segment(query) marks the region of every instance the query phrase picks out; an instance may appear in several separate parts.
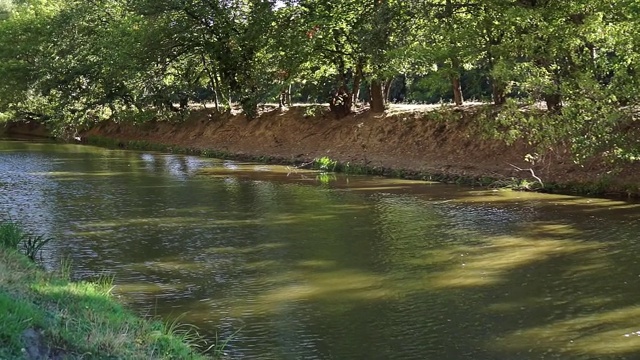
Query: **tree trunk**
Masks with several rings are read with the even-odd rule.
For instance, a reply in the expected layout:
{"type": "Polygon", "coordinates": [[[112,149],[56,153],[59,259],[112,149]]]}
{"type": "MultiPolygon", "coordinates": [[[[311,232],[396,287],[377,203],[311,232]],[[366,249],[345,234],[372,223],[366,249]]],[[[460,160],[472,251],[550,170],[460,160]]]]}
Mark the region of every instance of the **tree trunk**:
{"type": "Polygon", "coordinates": [[[278,99],[279,109],[281,109],[285,106],[286,98],[286,90],[283,88],[282,88],[279,94],[278,99]]]}
{"type": "Polygon", "coordinates": [[[452,73],[450,78],[453,90],[454,103],[459,106],[462,105],[464,100],[462,92],[459,72],[460,66],[460,62],[458,58],[455,57],[451,58],[452,66],[452,73]]]}
{"type": "Polygon", "coordinates": [[[222,76],[218,70],[214,74],[214,78],[216,82],[216,99],[218,99],[218,103],[221,104],[227,103],[228,109],[232,108],[231,90],[230,86],[221,86],[222,82],[222,76]]]}
{"type": "Polygon", "coordinates": [[[330,102],[330,110],[334,115],[338,119],[345,117],[351,113],[351,109],[352,105],[351,100],[352,100],[352,96],[348,91],[345,86],[341,86],[334,94],[330,102]]]}
{"type": "MultiPolygon", "coordinates": [[[[490,75],[489,78],[492,88],[492,95],[493,101],[495,105],[501,105],[506,103],[506,94],[505,96],[506,87],[504,82],[496,79],[496,78],[490,75]]],[[[494,62],[494,57],[489,52],[487,56],[490,72],[493,71],[495,67],[494,62]]],[[[490,40],[490,44],[498,44],[499,42],[494,40],[490,40]]]]}
{"type": "Polygon", "coordinates": [[[548,111],[556,113],[560,113],[562,106],[562,97],[560,91],[560,84],[561,82],[560,77],[559,70],[556,70],[555,74],[554,83],[554,87],[549,92],[544,94],[544,98],[547,105],[548,111]]]}
{"type": "Polygon", "coordinates": [[[562,99],[560,94],[556,93],[552,94],[545,94],[544,96],[548,111],[553,112],[559,112],[562,108],[562,99]]]}
{"type": "Polygon", "coordinates": [[[456,74],[451,77],[452,87],[453,87],[454,103],[459,106],[463,104],[463,97],[461,87],[460,79],[458,75],[456,74]]]}
{"type": "Polygon", "coordinates": [[[218,113],[219,111],[219,85],[217,80],[217,76],[215,76],[213,77],[214,83],[214,99],[215,109],[218,113]]]}
{"type": "Polygon", "coordinates": [[[501,105],[505,103],[506,101],[505,88],[504,84],[503,84],[497,80],[493,79],[491,79],[492,87],[492,94],[493,100],[495,105],[501,105]]]}
{"type": "Polygon", "coordinates": [[[384,96],[385,102],[386,103],[388,103],[392,100],[390,99],[391,85],[393,84],[394,78],[390,78],[385,81],[384,90],[385,98],[384,96]]]}
{"type": "Polygon", "coordinates": [[[218,95],[217,74],[215,77],[211,70],[207,65],[206,59],[204,55],[202,53],[201,57],[203,65],[204,69],[205,68],[210,81],[210,84],[214,93],[214,103],[216,112],[220,111],[219,110],[218,95]]]}
{"type": "Polygon", "coordinates": [[[353,86],[352,97],[352,104],[357,104],[358,102],[359,95],[360,91],[360,86],[362,78],[362,64],[363,63],[359,62],[356,66],[356,68],[353,86]]]}
{"type": "Polygon", "coordinates": [[[383,113],[385,110],[384,98],[383,93],[383,87],[381,82],[377,79],[373,79],[371,82],[371,111],[374,113],[383,113]]]}
{"type": "MultiPolygon", "coordinates": [[[[352,110],[352,95],[349,91],[346,85],[346,68],[344,59],[340,57],[337,64],[338,69],[337,82],[339,85],[337,90],[333,95],[330,101],[330,110],[336,118],[340,119],[350,114],[352,110]]],[[[337,50],[342,48],[339,43],[337,31],[334,31],[334,36],[336,39],[335,48],[337,50]]]]}
{"type": "Polygon", "coordinates": [[[290,107],[292,105],[291,100],[292,84],[290,83],[288,87],[288,90],[286,96],[286,100],[285,98],[286,105],[290,107]]]}

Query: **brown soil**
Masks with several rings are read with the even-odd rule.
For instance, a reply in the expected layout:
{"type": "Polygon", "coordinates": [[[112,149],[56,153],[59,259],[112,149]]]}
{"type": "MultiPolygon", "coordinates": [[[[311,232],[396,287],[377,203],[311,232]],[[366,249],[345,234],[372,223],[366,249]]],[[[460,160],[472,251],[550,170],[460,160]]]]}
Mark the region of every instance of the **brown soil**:
{"type": "MultiPolygon", "coordinates": [[[[529,171],[518,171],[509,164],[525,169],[532,167],[530,163],[524,161],[526,155],[536,152],[534,148],[520,142],[509,146],[502,141],[484,138],[475,122],[478,106],[473,105],[444,111],[447,120],[434,120],[429,115],[434,109],[392,109],[385,114],[359,113],[337,120],[325,112],[317,116],[305,116],[309,107],[295,107],[282,111],[275,109],[263,113],[257,119],[249,121],[242,115],[222,115],[206,110],[195,111],[186,121],[177,123],[161,121],[146,123],[142,125],[101,123],[81,136],[100,136],[124,140],[142,140],[174,146],[222,151],[251,156],[267,156],[293,161],[308,161],[314,158],[325,156],[342,162],[419,173],[470,177],[517,178],[533,179],[529,171]]],[[[637,165],[629,166],[613,174],[611,166],[595,160],[579,165],[573,162],[568,152],[556,150],[552,156],[547,156],[542,163],[533,166],[536,175],[547,183],[580,184],[602,182],[605,177],[610,191],[638,193],[637,165]]]]}
{"type": "Polygon", "coordinates": [[[486,141],[470,134],[467,121],[440,122],[425,120],[423,112],[403,112],[390,115],[377,115],[367,112],[352,115],[338,120],[327,114],[306,118],[304,108],[294,108],[284,111],[274,110],[264,113],[257,119],[249,121],[242,115],[218,116],[201,111],[194,114],[184,123],[154,122],[140,126],[106,123],[89,130],[84,136],[102,136],[124,140],[142,140],[176,146],[213,149],[238,154],[275,157],[296,160],[306,160],[326,156],[335,160],[373,167],[381,167],[427,173],[449,173],[453,175],[482,176],[512,175],[513,171],[507,163],[523,165],[524,155],[528,153],[527,149],[520,147],[509,147],[498,141],[486,141]]]}

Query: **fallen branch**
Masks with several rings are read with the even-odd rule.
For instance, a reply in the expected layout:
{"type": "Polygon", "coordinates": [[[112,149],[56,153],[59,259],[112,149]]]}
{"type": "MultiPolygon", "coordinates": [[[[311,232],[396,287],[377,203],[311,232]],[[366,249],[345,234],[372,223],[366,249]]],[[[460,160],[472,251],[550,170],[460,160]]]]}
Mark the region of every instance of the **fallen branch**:
{"type": "Polygon", "coordinates": [[[545,188],[544,187],[544,184],[542,180],[537,176],[532,168],[523,169],[514,165],[509,163],[509,165],[518,171],[529,171],[531,174],[533,178],[534,178],[540,183],[541,187],[545,188]]]}
{"type": "Polygon", "coordinates": [[[309,162],[303,163],[299,165],[295,166],[286,166],[287,170],[289,170],[289,175],[292,171],[293,172],[295,173],[297,170],[306,168],[312,165],[313,165],[316,160],[315,159],[309,162]]]}

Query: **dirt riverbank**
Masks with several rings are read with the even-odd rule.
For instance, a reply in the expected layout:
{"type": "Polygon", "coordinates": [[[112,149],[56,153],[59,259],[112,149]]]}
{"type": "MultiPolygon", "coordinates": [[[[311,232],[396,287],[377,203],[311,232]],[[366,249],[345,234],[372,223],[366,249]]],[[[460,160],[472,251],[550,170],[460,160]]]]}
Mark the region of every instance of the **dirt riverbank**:
{"type": "MultiPolygon", "coordinates": [[[[500,140],[489,139],[483,135],[477,119],[479,106],[473,105],[459,108],[393,109],[384,114],[358,113],[339,120],[335,119],[320,108],[294,107],[283,111],[276,109],[265,111],[256,119],[249,121],[241,114],[218,114],[208,110],[197,110],[182,122],[154,121],[139,125],[109,122],[99,124],[80,135],[84,137],[98,136],[127,141],[135,140],[186,148],[207,149],[249,156],[264,156],[293,162],[306,161],[325,156],[340,162],[394,170],[398,173],[457,177],[507,179],[514,177],[535,181],[529,171],[518,171],[514,166],[524,169],[532,168],[537,176],[549,184],[562,184],[562,190],[575,189],[583,193],[614,193],[626,196],[640,194],[637,162],[620,168],[595,159],[576,165],[567,151],[557,149],[536,165],[525,161],[525,155],[535,153],[535,149],[521,141],[509,146],[500,140]]],[[[29,133],[20,126],[12,125],[7,131],[29,133]]]]}

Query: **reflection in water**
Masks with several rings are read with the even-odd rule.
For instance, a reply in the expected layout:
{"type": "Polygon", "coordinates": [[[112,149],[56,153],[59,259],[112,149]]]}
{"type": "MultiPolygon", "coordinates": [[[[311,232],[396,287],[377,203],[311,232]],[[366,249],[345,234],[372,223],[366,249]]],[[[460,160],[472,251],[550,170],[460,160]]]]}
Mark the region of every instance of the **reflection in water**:
{"type": "Polygon", "coordinates": [[[640,305],[640,266],[637,259],[638,205],[624,202],[550,195],[475,190],[436,184],[364,177],[337,176],[323,184],[315,172],[172,155],[107,150],[80,146],[0,141],[0,217],[22,220],[31,230],[51,235],[57,240],[47,249],[46,266],[53,269],[67,256],[73,260],[75,277],[83,278],[109,271],[116,276],[117,293],[142,313],[158,314],[170,320],[184,314],[183,320],[198,326],[205,335],[226,338],[238,331],[227,348],[232,358],[351,359],[542,359],[635,358],[640,351],[640,305]]]}

